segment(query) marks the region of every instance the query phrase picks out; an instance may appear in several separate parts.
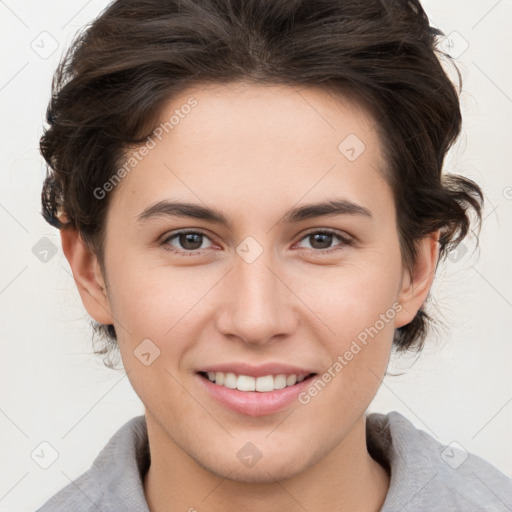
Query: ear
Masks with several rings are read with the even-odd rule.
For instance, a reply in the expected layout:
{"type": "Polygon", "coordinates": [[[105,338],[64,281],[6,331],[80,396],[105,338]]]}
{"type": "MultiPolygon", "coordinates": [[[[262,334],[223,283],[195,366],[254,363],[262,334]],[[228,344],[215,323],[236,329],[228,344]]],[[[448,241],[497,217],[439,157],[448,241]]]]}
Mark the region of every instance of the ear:
{"type": "Polygon", "coordinates": [[[88,249],[79,233],[76,229],[68,228],[60,230],[61,240],[63,251],[71,267],[74,279],[84,305],[90,316],[95,320],[103,324],[113,324],[113,319],[104,278],[96,255],[88,249]]]}
{"type": "Polygon", "coordinates": [[[405,268],[398,300],[403,308],[395,317],[395,329],[408,324],[413,320],[417,312],[425,301],[429,292],[434,278],[439,256],[439,240],[440,232],[439,230],[417,242],[417,256],[412,273],[408,272],[405,268]]]}

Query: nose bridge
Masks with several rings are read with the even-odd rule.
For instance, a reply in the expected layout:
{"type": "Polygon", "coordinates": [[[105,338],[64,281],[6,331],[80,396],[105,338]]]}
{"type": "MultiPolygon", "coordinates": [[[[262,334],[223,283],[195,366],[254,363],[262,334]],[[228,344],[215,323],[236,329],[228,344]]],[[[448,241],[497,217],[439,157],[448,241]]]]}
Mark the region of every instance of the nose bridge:
{"type": "Polygon", "coordinates": [[[264,248],[252,237],[248,237],[239,244],[233,270],[229,274],[229,278],[226,284],[230,298],[227,309],[223,313],[222,331],[226,334],[236,335],[248,343],[257,344],[263,344],[276,335],[289,334],[294,327],[295,314],[290,299],[291,292],[281,280],[274,255],[274,251],[270,248],[264,248]]]}

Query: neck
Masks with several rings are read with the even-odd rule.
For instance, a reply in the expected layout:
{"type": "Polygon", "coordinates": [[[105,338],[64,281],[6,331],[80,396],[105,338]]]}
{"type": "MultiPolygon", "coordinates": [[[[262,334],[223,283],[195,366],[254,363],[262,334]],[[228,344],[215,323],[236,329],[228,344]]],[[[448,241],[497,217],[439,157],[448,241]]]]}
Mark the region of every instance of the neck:
{"type": "Polygon", "coordinates": [[[381,509],[389,487],[389,476],[385,469],[369,455],[366,445],[365,416],[361,417],[345,438],[329,453],[323,454],[302,472],[293,474],[285,479],[274,479],[270,481],[244,482],[224,478],[209,471],[176,444],[146,410],[151,460],[151,465],[144,478],[144,490],[150,511],[159,512],[179,510],[217,512],[259,511],[280,512],[284,509],[290,512],[320,512],[345,511],[376,512],[381,509]]]}

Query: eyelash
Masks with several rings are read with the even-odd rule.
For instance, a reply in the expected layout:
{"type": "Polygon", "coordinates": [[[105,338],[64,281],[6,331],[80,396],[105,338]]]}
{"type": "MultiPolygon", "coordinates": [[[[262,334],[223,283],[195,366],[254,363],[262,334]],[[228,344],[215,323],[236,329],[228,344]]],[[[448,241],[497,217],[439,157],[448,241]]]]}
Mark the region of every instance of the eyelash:
{"type": "MultiPolygon", "coordinates": [[[[328,254],[343,249],[343,246],[349,246],[354,244],[353,240],[343,235],[339,232],[328,228],[323,229],[317,229],[306,233],[299,241],[299,242],[314,234],[326,234],[333,235],[340,239],[342,243],[332,248],[323,250],[304,249],[320,255],[328,254]]],[[[172,239],[176,238],[180,235],[189,234],[198,234],[210,238],[204,231],[198,229],[196,230],[187,230],[179,231],[168,236],[163,239],[162,245],[165,250],[178,254],[195,255],[199,255],[204,251],[200,250],[192,251],[179,250],[171,247],[169,243],[172,239]]]]}

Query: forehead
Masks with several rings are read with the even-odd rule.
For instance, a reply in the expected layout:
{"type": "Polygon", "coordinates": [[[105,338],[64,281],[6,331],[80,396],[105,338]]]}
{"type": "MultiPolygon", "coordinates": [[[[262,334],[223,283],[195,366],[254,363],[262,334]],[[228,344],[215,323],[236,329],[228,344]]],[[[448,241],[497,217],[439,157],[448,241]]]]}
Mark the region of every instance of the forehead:
{"type": "Polygon", "coordinates": [[[242,82],[232,82],[225,84],[207,84],[194,86],[172,99],[161,112],[160,127],[172,128],[164,133],[184,150],[190,147],[196,149],[199,141],[205,146],[217,145],[221,142],[231,143],[232,150],[240,149],[244,155],[253,154],[261,155],[261,147],[274,149],[270,157],[274,158],[280,153],[288,157],[291,147],[295,155],[300,148],[311,149],[322,143],[322,149],[328,149],[326,157],[336,158],[339,154],[338,144],[348,135],[353,134],[375,147],[375,121],[361,103],[340,93],[336,94],[320,88],[285,85],[273,85],[242,82]],[[196,105],[192,108],[188,107],[192,100],[196,105]],[[170,119],[173,126],[168,126],[170,119]]]}
{"type": "MultiPolygon", "coordinates": [[[[335,96],[319,88],[255,84],[237,82],[228,84],[196,85],[176,96],[162,109],[159,121],[151,137],[150,149],[130,170],[115,191],[113,201],[132,221],[149,204],[171,196],[229,208],[241,215],[284,203],[294,204],[298,202],[323,198],[327,194],[351,196],[361,202],[372,201],[371,192],[387,185],[383,180],[384,164],[383,153],[372,116],[358,103],[342,96],[335,96]]],[[[132,156],[136,148],[126,151],[125,162],[132,156]]]]}

